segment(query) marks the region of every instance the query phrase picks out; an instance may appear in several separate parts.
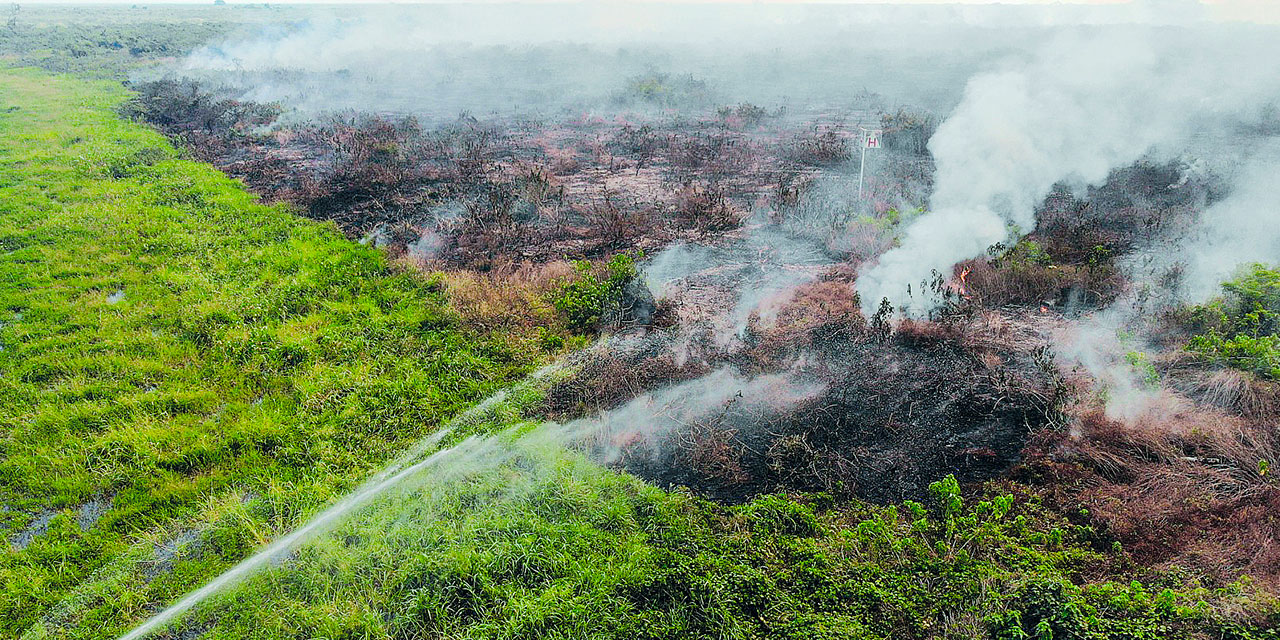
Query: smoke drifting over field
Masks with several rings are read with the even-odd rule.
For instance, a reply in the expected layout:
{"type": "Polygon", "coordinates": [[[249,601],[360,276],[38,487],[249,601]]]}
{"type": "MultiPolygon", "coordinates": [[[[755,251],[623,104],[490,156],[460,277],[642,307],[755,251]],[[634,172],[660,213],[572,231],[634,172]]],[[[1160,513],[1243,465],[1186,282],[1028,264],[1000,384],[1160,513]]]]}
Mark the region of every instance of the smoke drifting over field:
{"type": "MultiPolygon", "coordinates": [[[[1277,41],[1255,34],[1223,33],[1205,28],[1173,33],[1132,30],[1101,34],[1068,34],[1058,37],[1029,58],[971,78],[963,100],[928,144],[938,167],[929,213],[906,231],[901,246],[884,254],[859,280],[865,308],[871,310],[885,296],[911,315],[928,311],[936,302],[925,297],[917,283],[928,280],[935,270],[949,277],[953,264],[982,254],[988,246],[1033,230],[1036,210],[1055,184],[1065,182],[1079,187],[1101,184],[1113,170],[1145,157],[1177,157],[1193,150],[1218,161],[1235,162],[1239,154],[1257,154],[1250,162],[1274,163],[1274,146],[1251,151],[1252,141],[1232,132],[1251,119],[1268,112],[1280,96],[1280,78],[1249,61],[1275,58],[1280,52],[1277,41]],[[916,285],[914,299],[906,294],[910,285],[916,285]]],[[[1221,262],[1266,257],[1255,252],[1251,256],[1218,254],[1212,244],[1197,248],[1191,279],[1202,283],[1235,267],[1221,262]]],[[[1271,221],[1250,230],[1262,234],[1261,245],[1274,244],[1279,211],[1258,211],[1255,218],[1271,221]]],[[[1237,188],[1243,191],[1270,190],[1258,171],[1241,172],[1237,188]]]]}
{"type": "Polygon", "coordinates": [[[777,103],[800,108],[844,106],[872,90],[899,103],[919,105],[945,112],[956,102],[967,78],[1010,53],[1029,49],[1061,25],[1186,21],[1185,11],[1075,7],[957,7],[744,5],[726,11],[717,6],[612,3],[563,5],[538,3],[529,5],[438,5],[364,10],[355,16],[319,14],[313,19],[242,34],[195,51],[182,64],[182,73],[229,84],[245,99],[282,102],[311,113],[351,108],[439,117],[467,109],[475,114],[617,109],[619,88],[626,78],[656,71],[691,75],[705,82],[706,101],[777,103]]]}
{"type": "Polygon", "coordinates": [[[1230,196],[1206,210],[1196,233],[1189,240],[1187,246],[1186,293],[1191,300],[1204,300],[1216,293],[1220,283],[1231,275],[1241,264],[1274,262],[1280,255],[1280,190],[1275,183],[1280,171],[1280,143],[1273,138],[1252,151],[1248,160],[1233,179],[1235,187],[1230,196]]]}
{"type": "MultiPolygon", "coordinates": [[[[1206,21],[1223,12],[1191,1],[1104,7],[793,7],[762,5],[734,8],[659,6],[449,6],[369,10],[355,17],[326,16],[249,33],[199,49],[183,62],[180,73],[211,81],[243,100],[281,103],[301,117],[350,109],[411,114],[427,122],[448,120],[460,113],[531,116],[648,111],[699,113],[718,105],[746,102],[785,107],[796,113],[857,109],[890,111],[906,103],[949,115],[927,146],[936,165],[927,215],[902,231],[898,247],[863,266],[858,287],[868,315],[887,297],[907,315],[924,315],[940,301],[922,286],[936,271],[949,279],[953,265],[1036,227],[1036,210],[1055,184],[1098,185],[1113,171],[1143,158],[1195,157],[1208,160],[1213,171],[1235,175],[1244,194],[1260,171],[1237,171],[1240,162],[1265,166],[1275,160],[1275,147],[1257,144],[1241,125],[1272,119],[1280,80],[1258,61],[1278,58],[1280,47],[1267,31],[1206,21]],[[652,78],[676,79],[653,90],[652,78]]],[[[1238,265],[1231,252],[1218,252],[1225,231],[1211,221],[1242,204],[1238,200],[1211,214],[1191,251],[1188,281],[1199,297],[1212,292],[1212,281],[1238,265]]],[[[1250,245],[1261,250],[1271,244],[1273,224],[1261,222],[1248,234],[1250,245]]],[[[1240,260],[1267,257],[1256,252],[1240,260]]]]}

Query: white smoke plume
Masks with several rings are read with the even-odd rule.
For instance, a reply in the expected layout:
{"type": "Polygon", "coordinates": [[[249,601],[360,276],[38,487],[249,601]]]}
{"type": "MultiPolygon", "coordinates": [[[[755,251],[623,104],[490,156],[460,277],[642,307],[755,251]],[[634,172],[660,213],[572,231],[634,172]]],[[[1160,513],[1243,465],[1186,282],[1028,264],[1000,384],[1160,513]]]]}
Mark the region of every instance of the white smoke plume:
{"type": "MultiPolygon", "coordinates": [[[[981,255],[988,246],[1034,230],[1036,209],[1055,184],[1097,185],[1112,171],[1147,156],[1178,156],[1200,143],[1195,134],[1203,130],[1228,131],[1230,123],[1255,116],[1262,107],[1280,98],[1280,78],[1255,61],[1278,59],[1280,41],[1206,27],[1155,30],[1146,28],[1068,33],[1052,40],[1032,57],[971,78],[959,105],[928,144],[938,166],[930,211],[907,230],[899,246],[862,271],[858,286],[868,313],[887,297],[906,315],[922,315],[937,303],[918,285],[936,271],[948,278],[955,263],[981,255]]],[[[1209,143],[1229,146],[1238,142],[1220,138],[1209,143]]]]}
{"type": "Polygon", "coordinates": [[[1183,297],[1194,302],[1203,301],[1220,292],[1219,284],[1228,279],[1243,265],[1253,263],[1280,263],[1280,186],[1275,182],[1280,174],[1280,140],[1272,140],[1255,152],[1233,181],[1236,187],[1228,197],[1205,210],[1197,233],[1186,242],[1183,297]]]}

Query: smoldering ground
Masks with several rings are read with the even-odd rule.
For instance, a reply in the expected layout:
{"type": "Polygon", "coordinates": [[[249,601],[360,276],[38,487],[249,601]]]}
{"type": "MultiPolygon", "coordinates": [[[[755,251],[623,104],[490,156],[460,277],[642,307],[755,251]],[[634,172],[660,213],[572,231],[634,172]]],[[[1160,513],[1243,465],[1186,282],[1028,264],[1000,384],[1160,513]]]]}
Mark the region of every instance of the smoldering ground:
{"type": "MultiPolygon", "coordinates": [[[[1276,56],[1275,40],[1260,33],[1225,32],[1201,25],[1184,31],[1158,32],[1145,29],[1060,34],[1023,60],[1014,58],[969,80],[963,99],[928,144],[937,166],[930,203],[931,213],[906,230],[901,246],[887,252],[863,273],[860,283],[868,311],[886,296],[908,314],[926,313],[935,303],[924,296],[912,300],[906,286],[925,280],[935,271],[948,275],[956,263],[982,254],[992,244],[1017,238],[1037,227],[1037,209],[1056,184],[1064,183],[1082,188],[1103,183],[1113,171],[1143,158],[1166,159],[1190,155],[1211,164],[1214,170],[1233,173],[1241,162],[1269,162],[1274,150],[1264,142],[1280,96],[1280,84],[1272,74],[1258,70],[1246,61],[1276,56]]],[[[1234,188],[1247,192],[1260,175],[1243,172],[1234,188]]],[[[1223,266],[1195,262],[1193,268],[1221,272],[1223,266]]],[[[1269,219],[1277,213],[1264,209],[1259,215],[1269,219]]]]}
{"type": "MultiPolygon", "coordinates": [[[[805,170],[815,189],[794,195],[780,179],[771,202],[765,189],[739,191],[732,223],[654,242],[646,279],[680,319],[672,329],[618,338],[580,357],[580,372],[551,384],[542,408],[558,421],[538,426],[535,419],[499,436],[471,437],[382,495],[360,519],[408,535],[417,519],[465,516],[476,502],[519,500],[561,449],[568,445],[660,484],[682,485],[729,501],[777,488],[821,491],[888,502],[918,494],[929,481],[950,472],[972,482],[994,478],[1025,461],[1024,443],[1038,433],[1039,461],[1081,460],[1107,481],[1091,498],[1150,496],[1154,488],[1111,470],[1132,459],[1125,447],[1159,451],[1158,472],[1234,483],[1212,503],[1228,510],[1270,500],[1246,460],[1270,444],[1232,449],[1230,434],[1199,445],[1231,452],[1232,468],[1219,474],[1203,473],[1208,455],[1177,455],[1184,437],[1146,411],[1146,368],[1134,364],[1146,346],[1111,339],[1131,316],[1111,304],[1164,281],[1110,255],[1072,254],[1071,279],[1062,279],[1019,241],[1027,232],[1046,242],[1065,237],[1047,216],[1046,196],[1076,199],[1062,217],[1095,215],[1121,222],[1123,205],[1104,205],[1107,185],[1131,169],[1158,191],[1195,185],[1201,172],[1225,177],[1227,192],[1154,208],[1181,221],[1150,234],[1094,244],[1126,258],[1184,245],[1184,290],[1168,286],[1175,299],[1202,298],[1241,262],[1274,258],[1276,210],[1268,185],[1277,80],[1250,60],[1275,58],[1274,34],[1181,18],[1172,26],[1013,27],[979,24],[934,40],[920,34],[904,45],[882,21],[875,36],[855,40],[857,22],[827,31],[810,46],[767,49],[771,36],[746,28],[732,45],[698,29],[696,21],[650,46],[632,32],[583,35],[579,27],[476,30],[468,47],[453,44],[457,32],[416,21],[401,35],[390,33],[387,18],[310,24],[219,44],[190,57],[183,73],[216,81],[227,96],[282,103],[297,118],[352,107],[439,119],[467,109],[502,120],[530,114],[551,119],[638,111],[673,122],[745,100],[788,109],[787,115],[866,112],[881,117],[899,103],[922,105],[947,116],[912,165],[923,170],[883,208],[852,200],[850,132],[824,139],[838,153],[814,155],[805,170]],[[1105,390],[1103,418],[1063,415],[1063,372],[1078,362],[1105,390]],[[990,269],[970,293],[956,283],[956,264],[977,258],[990,269]],[[458,487],[490,471],[502,479],[464,500],[437,487],[458,487]],[[1043,274],[1045,287],[998,295],[999,274],[1016,272],[1020,284],[1043,274]],[[909,316],[933,315],[934,321],[890,322],[879,301],[887,298],[909,316]],[[1178,176],[1166,181],[1166,160],[1176,163],[1178,176]]],[[[636,240],[621,234],[597,245],[606,254],[636,240]]],[[[1150,527],[1136,526],[1125,534],[1150,541],[1150,527]]],[[[611,170],[616,164],[602,143],[596,155],[611,170]]],[[[785,33],[814,33],[814,24],[802,22],[785,33]]],[[[627,174],[645,175],[639,151],[627,174]]],[[[414,227],[409,239],[422,246],[428,234],[414,227]]],[[[733,145],[705,146],[719,158],[733,145]]],[[[1113,508],[1104,523],[1124,522],[1113,508]]],[[[620,218],[620,229],[642,218],[620,218]]]]}

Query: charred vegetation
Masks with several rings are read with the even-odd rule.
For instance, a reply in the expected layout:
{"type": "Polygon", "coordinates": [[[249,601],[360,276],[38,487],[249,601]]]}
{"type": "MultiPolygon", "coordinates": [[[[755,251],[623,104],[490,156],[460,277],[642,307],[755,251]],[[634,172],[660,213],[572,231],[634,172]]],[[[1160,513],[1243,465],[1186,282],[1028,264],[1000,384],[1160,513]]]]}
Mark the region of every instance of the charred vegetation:
{"type": "MultiPolygon", "coordinates": [[[[941,301],[928,320],[898,319],[887,304],[869,318],[863,313],[855,273],[893,245],[932,190],[933,161],[927,144],[939,124],[930,113],[905,109],[873,115],[884,132],[885,155],[861,202],[851,203],[848,166],[857,152],[857,127],[828,112],[806,120],[746,103],[712,110],[706,88],[690,78],[635,77],[618,103],[701,109],[706,117],[584,116],[552,121],[484,121],[468,116],[428,127],[411,118],[349,113],[306,124],[280,121],[279,108],[220,99],[189,81],[142,84],[131,111],[271,200],[285,201],[436,276],[465,320],[480,330],[508,332],[542,348],[571,350],[561,334],[609,335],[601,345],[570,356],[572,374],[551,385],[533,413],[564,422],[616,409],[637,397],[726,368],[753,376],[787,376],[817,390],[796,402],[773,405],[735,399],[667,433],[613,442],[610,464],[662,487],[683,487],[718,502],[743,503],[772,492],[818,492],[842,502],[890,504],[927,497],[931,485],[949,476],[968,487],[1007,481],[1123,546],[1128,558],[1142,567],[1188,567],[1223,583],[1244,574],[1275,582],[1274,510],[1280,499],[1265,466],[1280,456],[1270,425],[1280,413],[1276,383],[1192,357],[1158,359],[1155,366],[1186,405],[1130,423],[1106,417],[1087,383],[1054,357],[1054,330],[1072,318],[1102,309],[1132,294],[1131,268],[1164,239],[1186,231],[1205,208],[1223,197],[1221,184],[1178,163],[1137,162],[1085,191],[1057,186],[1038,208],[1035,229],[923,284],[941,301]],[[614,280],[609,260],[686,244],[713,251],[666,292],[650,291],[638,273],[614,280]]],[[[1164,339],[1178,345],[1196,331],[1184,319],[1164,339]]]]}

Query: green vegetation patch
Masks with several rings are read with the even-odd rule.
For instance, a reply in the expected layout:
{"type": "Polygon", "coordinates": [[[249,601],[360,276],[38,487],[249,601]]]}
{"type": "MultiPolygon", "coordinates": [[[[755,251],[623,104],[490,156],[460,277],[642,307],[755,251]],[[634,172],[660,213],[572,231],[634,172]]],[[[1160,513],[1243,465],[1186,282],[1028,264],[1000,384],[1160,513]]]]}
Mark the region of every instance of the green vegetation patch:
{"type": "Polygon", "coordinates": [[[634,256],[629,253],[619,253],[612,258],[599,270],[587,260],[574,262],[575,276],[561,285],[552,295],[552,303],[565,320],[570,330],[588,333],[598,331],[603,318],[610,313],[616,314],[623,300],[626,287],[639,275],[634,256]]]}
{"type": "Polygon", "coordinates": [[[101,78],[123,78],[130,70],[185,55],[194,49],[249,25],[298,19],[303,13],[287,6],[247,5],[235,7],[214,7],[209,5],[139,4],[128,5],[94,4],[4,3],[0,8],[0,63],[38,67],[50,72],[69,73],[101,78]]]}
{"type": "Polygon", "coordinates": [[[1280,274],[1280,270],[1261,265],[1254,265],[1236,279],[1223,284],[1224,295],[1210,303],[1192,308],[1191,319],[1198,332],[1188,343],[1187,348],[1213,361],[1273,379],[1280,379],[1280,274]]]}
{"type": "Polygon", "coordinates": [[[228,520],[228,533],[204,551],[202,562],[158,582],[131,606],[164,600],[191,588],[327,502],[453,414],[539,365],[544,353],[498,335],[477,335],[463,331],[442,297],[416,275],[392,269],[379,251],[349,242],[332,226],[303,220],[284,208],[260,205],[240,184],[205,165],[186,160],[157,133],[116,117],[114,109],[126,96],[118,86],[13,70],[0,72],[0,505],[0,533],[8,550],[0,556],[0,638],[17,636],[99,568],[137,544],[167,545],[169,533],[198,522],[228,520]]]}

